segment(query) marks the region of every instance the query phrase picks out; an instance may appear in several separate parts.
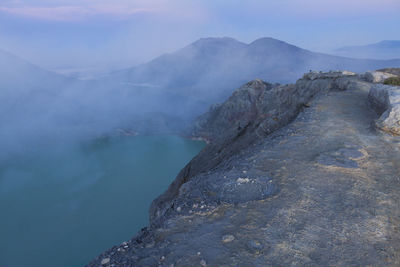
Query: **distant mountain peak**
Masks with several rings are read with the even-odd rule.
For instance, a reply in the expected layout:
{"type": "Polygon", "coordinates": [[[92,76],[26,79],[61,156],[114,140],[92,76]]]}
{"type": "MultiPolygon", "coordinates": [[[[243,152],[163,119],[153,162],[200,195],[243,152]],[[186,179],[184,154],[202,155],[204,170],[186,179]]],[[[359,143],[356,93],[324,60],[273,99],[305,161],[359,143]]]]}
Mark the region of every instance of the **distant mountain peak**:
{"type": "Polygon", "coordinates": [[[201,38],[194,42],[192,45],[199,46],[209,45],[218,44],[244,44],[233,38],[227,37],[208,37],[206,38],[201,38]]]}
{"type": "MultiPolygon", "coordinates": [[[[245,43],[239,41],[233,38],[229,37],[209,37],[205,38],[201,38],[196,41],[192,43],[192,45],[203,46],[211,45],[216,44],[226,45],[227,44],[236,44],[245,45],[245,43]]],[[[269,45],[273,44],[275,45],[294,46],[283,41],[270,37],[264,37],[257,39],[246,45],[250,46],[269,45]]]]}
{"type": "Polygon", "coordinates": [[[263,37],[258,39],[257,39],[250,43],[250,45],[253,45],[263,43],[263,44],[266,43],[284,43],[286,42],[270,37],[263,37]]]}
{"type": "Polygon", "coordinates": [[[280,40],[269,37],[264,37],[256,40],[249,44],[250,47],[279,47],[283,48],[284,47],[288,47],[296,49],[300,49],[300,48],[296,46],[280,40]]]}

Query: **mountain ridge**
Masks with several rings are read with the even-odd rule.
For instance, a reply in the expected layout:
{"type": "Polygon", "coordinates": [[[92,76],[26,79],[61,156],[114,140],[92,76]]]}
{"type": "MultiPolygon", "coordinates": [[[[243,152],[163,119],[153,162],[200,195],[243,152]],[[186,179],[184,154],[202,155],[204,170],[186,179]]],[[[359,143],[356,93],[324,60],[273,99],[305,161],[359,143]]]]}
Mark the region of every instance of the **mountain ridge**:
{"type": "MultiPolygon", "coordinates": [[[[160,55],[149,61],[135,66],[122,69],[109,73],[112,74],[129,70],[145,65],[149,64],[159,59],[169,55],[173,55],[194,46],[201,47],[208,45],[214,45],[218,44],[223,45],[234,44],[238,46],[244,47],[248,47],[252,48],[259,46],[260,44],[264,45],[268,44],[277,46],[278,44],[293,49],[300,51],[307,52],[315,54],[352,60],[356,59],[348,56],[343,56],[326,53],[316,52],[306,49],[300,47],[281,40],[270,37],[261,37],[252,41],[248,43],[242,42],[234,38],[230,37],[204,37],[197,40],[181,48],[169,53],[165,53],[160,55]]],[[[378,43],[371,45],[381,44],[394,43],[400,45],[400,41],[394,40],[385,40],[378,43]]],[[[363,46],[347,46],[337,49],[338,50],[354,47],[365,47],[363,46]]],[[[380,59],[369,58],[365,58],[365,60],[380,61],[384,61],[380,59]]],[[[400,59],[400,58],[390,58],[389,60],[396,60],[400,59]]],[[[369,44],[364,46],[370,46],[369,44]]]]}
{"type": "Polygon", "coordinates": [[[9,52],[0,49],[0,68],[3,70],[0,74],[0,87],[10,86],[14,86],[19,87],[24,85],[29,86],[39,87],[40,85],[49,81],[54,82],[61,83],[65,82],[69,79],[64,76],[51,71],[45,69],[9,52]]]}
{"type": "Polygon", "coordinates": [[[346,56],[352,56],[356,58],[365,58],[388,59],[400,59],[400,40],[384,40],[379,42],[371,44],[363,45],[351,46],[347,46],[339,48],[334,51],[335,54],[346,56]]]}
{"type": "MultiPolygon", "coordinates": [[[[164,54],[146,63],[130,68],[111,73],[98,80],[112,86],[143,84],[152,85],[152,88],[147,88],[145,92],[158,94],[162,98],[168,98],[171,93],[182,98],[181,103],[189,103],[182,108],[178,105],[172,108],[174,113],[193,118],[205,111],[211,104],[224,101],[232,92],[232,88],[236,88],[247,81],[258,78],[275,83],[288,83],[293,82],[305,72],[316,69],[326,71],[340,69],[346,69],[357,72],[400,66],[400,60],[377,60],[355,59],[313,52],[270,37],[261,38],[249,43],[244,43],[229,37],[211,38],[202,38],[186,46],[171,53],[164,54]]],[[[138,89],[134,86],[131,86],[132,90],[138,89]]]]}

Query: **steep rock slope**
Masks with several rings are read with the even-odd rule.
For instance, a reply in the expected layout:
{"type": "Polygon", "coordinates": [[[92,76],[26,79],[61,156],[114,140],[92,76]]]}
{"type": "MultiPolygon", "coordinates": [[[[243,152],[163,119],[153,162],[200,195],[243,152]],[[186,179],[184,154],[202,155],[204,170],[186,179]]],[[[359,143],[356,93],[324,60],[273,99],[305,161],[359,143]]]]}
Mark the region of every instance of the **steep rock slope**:
{"type": "MultiPolygon", "coordinates": [[[[168,190],[153,203],[150,213],[151,225],[131,240],[113,248],[99,256],[89,266],[199,266],[285,266],[289,265],[310,266],[355,265],[370,266],[398,266],[400,262],[400,233],[398,227],[400,220],[400,139],[374,130],[374,121],[379,117],[373,110],[377,102],[369,102],[369,91],[377,85],[361,80],[357,74],[335,72],[335,73],[308,73],[294,85],[274,88],[258,80],[238,89],[249,95],[259,96],[274,91],[301,92],[301,99],[294,97],[289,103],[290,96],[280,98],[292,112],[293,121],[287,124],[286,116],[282,115],[283,123],[273,132],[264,132],[260,125],[265,119],[261,112],[255,118],[253,111],[249,110],[250,125],[232,134],[229,126],[225,141],[217,138],[186,166],[168,190]]],[[[261,106],[260,110],[273,111],[256,98],[249,98],[247,102],[261,106]]],[[[225,120],[224,112],[235,99],[230,99],[220,107],[220,120],[225,120]]],[[[240,115],[232,121],[233,129],[237,129],[235,124],[248,116],[240,115]]]]}
{"type": "Polygon", "coordinates": [[[269,84],[260,80],[255,80],[248,83],[237,89],[229,99],[222,104],[213,105],[208,112],[197,118],[192,129],[191,136],[200,136],[208,140],[226,140],[234,136],[244,128],[253,123],[266,134],[270,133],[288,123],[308,101],[312,96],[321,90],[326,90],[343,86],[341,82],[344,77],[355,77],[355,73],[347,72],[331,72],[323,74],[316,72],[311,72],[306,75],[294,85],[289,85],[269,84]],[[334,82],[330,81],[334,78],[334,82]]]}

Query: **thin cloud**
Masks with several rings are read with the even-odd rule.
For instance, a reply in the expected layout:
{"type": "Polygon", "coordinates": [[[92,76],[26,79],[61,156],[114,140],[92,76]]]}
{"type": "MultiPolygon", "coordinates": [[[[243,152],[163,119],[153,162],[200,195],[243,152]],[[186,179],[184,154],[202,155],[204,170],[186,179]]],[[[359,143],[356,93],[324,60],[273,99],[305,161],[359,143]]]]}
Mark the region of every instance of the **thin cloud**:
{"type": "Polygon", "coordinates": [[[97,16],[109,16],[114,17],[119,19],[132,16],[132,15],[152,12],[154,11],[150,9],[140,8],[132,8],[113,6],[95,6],[91,7],[77,6],[59,6],[55,7],[0,7],[0,12],[4,12],[9,14],[31,18],[46,20],[59,21],[74,21],[81,20],[92,17],[97,16]]]}
{"type": "Polygon", "coordinates": [[[400,9],[400,1],[396,0],[341,0],[331,1],[309,0],[303,0],[301,1],[295,0],[291,7],[291,8],[294,13],[311,15],[318,16],[324,16],[329,15],[333,16],[338,17],[345,15],[364,14],[369,14],[386,13],[395,11],[400,9]]]}

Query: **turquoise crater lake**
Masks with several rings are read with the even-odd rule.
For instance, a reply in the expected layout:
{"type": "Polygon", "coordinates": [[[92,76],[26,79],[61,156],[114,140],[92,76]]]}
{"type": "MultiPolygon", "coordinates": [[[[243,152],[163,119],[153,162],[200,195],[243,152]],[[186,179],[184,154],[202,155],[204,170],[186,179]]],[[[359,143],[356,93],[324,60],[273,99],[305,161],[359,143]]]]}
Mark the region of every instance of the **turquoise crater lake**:
{"type": "Polygon", "coordinates": [[[148,223],[148,209],[152,200],[166,190],[177,174],[204,146],[203,142],[184,139],[174,136],[143,136],[129,137],[121,136],[99,139],[89,144],[57,146],[50,149],[39,150],[0,163],[0,266],[39,266],[43,267],[52,266],[65,267],[83,266],[103,251],[132,237],[148,223]]]}

